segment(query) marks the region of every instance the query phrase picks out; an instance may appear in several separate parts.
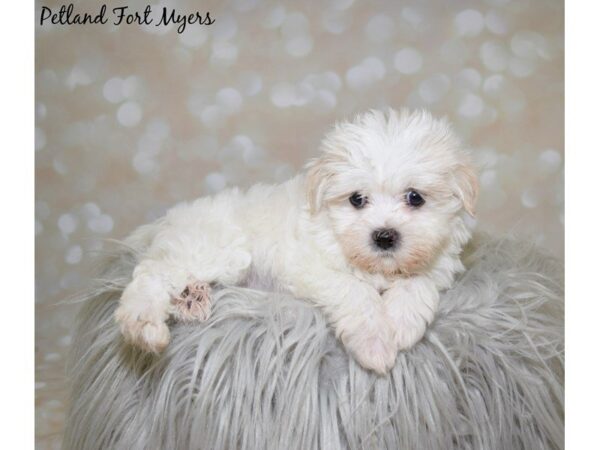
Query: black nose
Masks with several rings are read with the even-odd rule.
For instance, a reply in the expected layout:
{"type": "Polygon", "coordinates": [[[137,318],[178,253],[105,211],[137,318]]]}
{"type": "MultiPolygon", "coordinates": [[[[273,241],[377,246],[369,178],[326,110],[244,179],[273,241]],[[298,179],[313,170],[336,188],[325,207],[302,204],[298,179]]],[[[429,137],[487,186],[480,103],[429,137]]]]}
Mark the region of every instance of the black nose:
{"type": "Polygon", "coordinates": [[[396,230],[392,229],[377,229],[372,234],[372,238],[375,244],[380,248],[384,250],[390,249],[396,245],[399,239],[399,234],[396,230]]]}

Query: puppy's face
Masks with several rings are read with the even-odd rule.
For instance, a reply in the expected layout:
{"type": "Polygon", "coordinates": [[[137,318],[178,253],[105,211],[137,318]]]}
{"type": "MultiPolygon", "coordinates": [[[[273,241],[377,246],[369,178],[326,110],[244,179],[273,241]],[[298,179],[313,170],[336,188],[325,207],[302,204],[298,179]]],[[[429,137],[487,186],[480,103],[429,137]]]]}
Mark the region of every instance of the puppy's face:
{"type": "Polygon", "coordinates": [[[309,163],[307,181],[309,203],[313,214],[322,213],[326,215],[348,261],[358,268],[373,273],[412,275],[426,270],[447,245],[453,234],[457,216],[464,210],[472,214],[477,192],[477,180],[468,159],[446,122],[434,119],[428,113],[422,112],[411,113],[390,111],[388,115],[372,112],[359,117],[353,122],[339,125],[323,141],[323,155],[309,163]]]}

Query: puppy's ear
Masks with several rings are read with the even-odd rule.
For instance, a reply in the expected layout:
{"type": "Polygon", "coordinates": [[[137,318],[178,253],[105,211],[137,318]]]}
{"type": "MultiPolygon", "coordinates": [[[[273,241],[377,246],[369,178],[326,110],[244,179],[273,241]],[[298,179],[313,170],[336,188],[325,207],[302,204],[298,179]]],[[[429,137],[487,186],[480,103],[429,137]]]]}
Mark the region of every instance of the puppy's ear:
{"type": "Polygon", "coordinates": [[[479,184],[477,174],[473,164],[469,161],[466,161],[459,163],[454,172],[455,193],[461,200],[466,211],[474,218],[475,213],[475,206],[479,191],[479,184]]]}
{"type": "Polygon", "coordinates": [[[309,161],[306,166],[307,171],[306,182],[307,196],[311,214],[315,214],[320,211],[323,205],[323,199],[327,185],[333,176],[333,172],[330,168],[328,159],[326,155],[323,155],[309,161]]]}

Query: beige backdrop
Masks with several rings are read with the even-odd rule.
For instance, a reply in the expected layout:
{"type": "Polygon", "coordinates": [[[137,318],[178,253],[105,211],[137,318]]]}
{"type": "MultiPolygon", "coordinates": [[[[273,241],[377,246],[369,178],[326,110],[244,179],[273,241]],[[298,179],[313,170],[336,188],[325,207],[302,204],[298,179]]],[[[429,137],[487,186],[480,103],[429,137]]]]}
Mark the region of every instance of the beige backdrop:
{"type": "MultiPolygon", "coordinates": [[[[211,27],[190,25],[179,35],[174,27],[126,25],[39,25],[41,6],[59,7],[59,2],[36,2],[36,223],[36,413],[38,448],[57,448],[66,407],[63,369],[75,307],[55,305],[90,282],[85,272],[94,252],[102,249],[105,237],[122,238],[138,224],[153,220],[173,203],[232,186],[286,179],[316,152],[322,135],[334,121],[366,109],[393,106],[425,107],[440,115],[447,115],[472,149],[481,168],[481,194],[478,219],[481,228],[500,233],[512,232],[525,235],[561,258],[563,254],[563,60],[563,3],[552,0],[359,1],[347,0],[281,2],[249,0],[210,3],[199,1],[161,3],[132,0],[107,4],[142,11],[147,4],[174,7],[179,13],[208,12],[216,21],[211,27]]],[[[98,12],[102,2],[75,2],[75,12],[98,12]]]]}

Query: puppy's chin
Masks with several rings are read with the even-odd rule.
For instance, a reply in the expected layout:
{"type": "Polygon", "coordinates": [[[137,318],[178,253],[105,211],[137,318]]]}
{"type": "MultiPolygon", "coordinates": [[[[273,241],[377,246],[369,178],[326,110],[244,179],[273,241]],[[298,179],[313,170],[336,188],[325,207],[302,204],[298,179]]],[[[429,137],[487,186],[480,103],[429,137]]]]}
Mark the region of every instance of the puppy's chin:
{"type": "Polygon", "coordinates": [[[348,233],[340,237],[340,241],[342,249],[349,263],[353,266],[363,271],[374,274],[382,274],[388,276],[410,276],[425,272],[428,269],[439,253],[442,245],[442,241],[437,241],[412,245],[404,245],[393,251],[382,251],[371,248],[369,245],[362,245],[358,239],[352,234],[348,233]]]}
{"type": "Polygon", "coordinates": [[[382,274],[388,276],[410,276],[425,272],[430,265],[432,258],[419,255],[411,256],[405,259],[398,256],[385,253],[380,254],[373,252],[369,254],[363,254],[357,253],[347,254],[347,258],[350,264],[363,271],[374,274],[382,274]]]}

